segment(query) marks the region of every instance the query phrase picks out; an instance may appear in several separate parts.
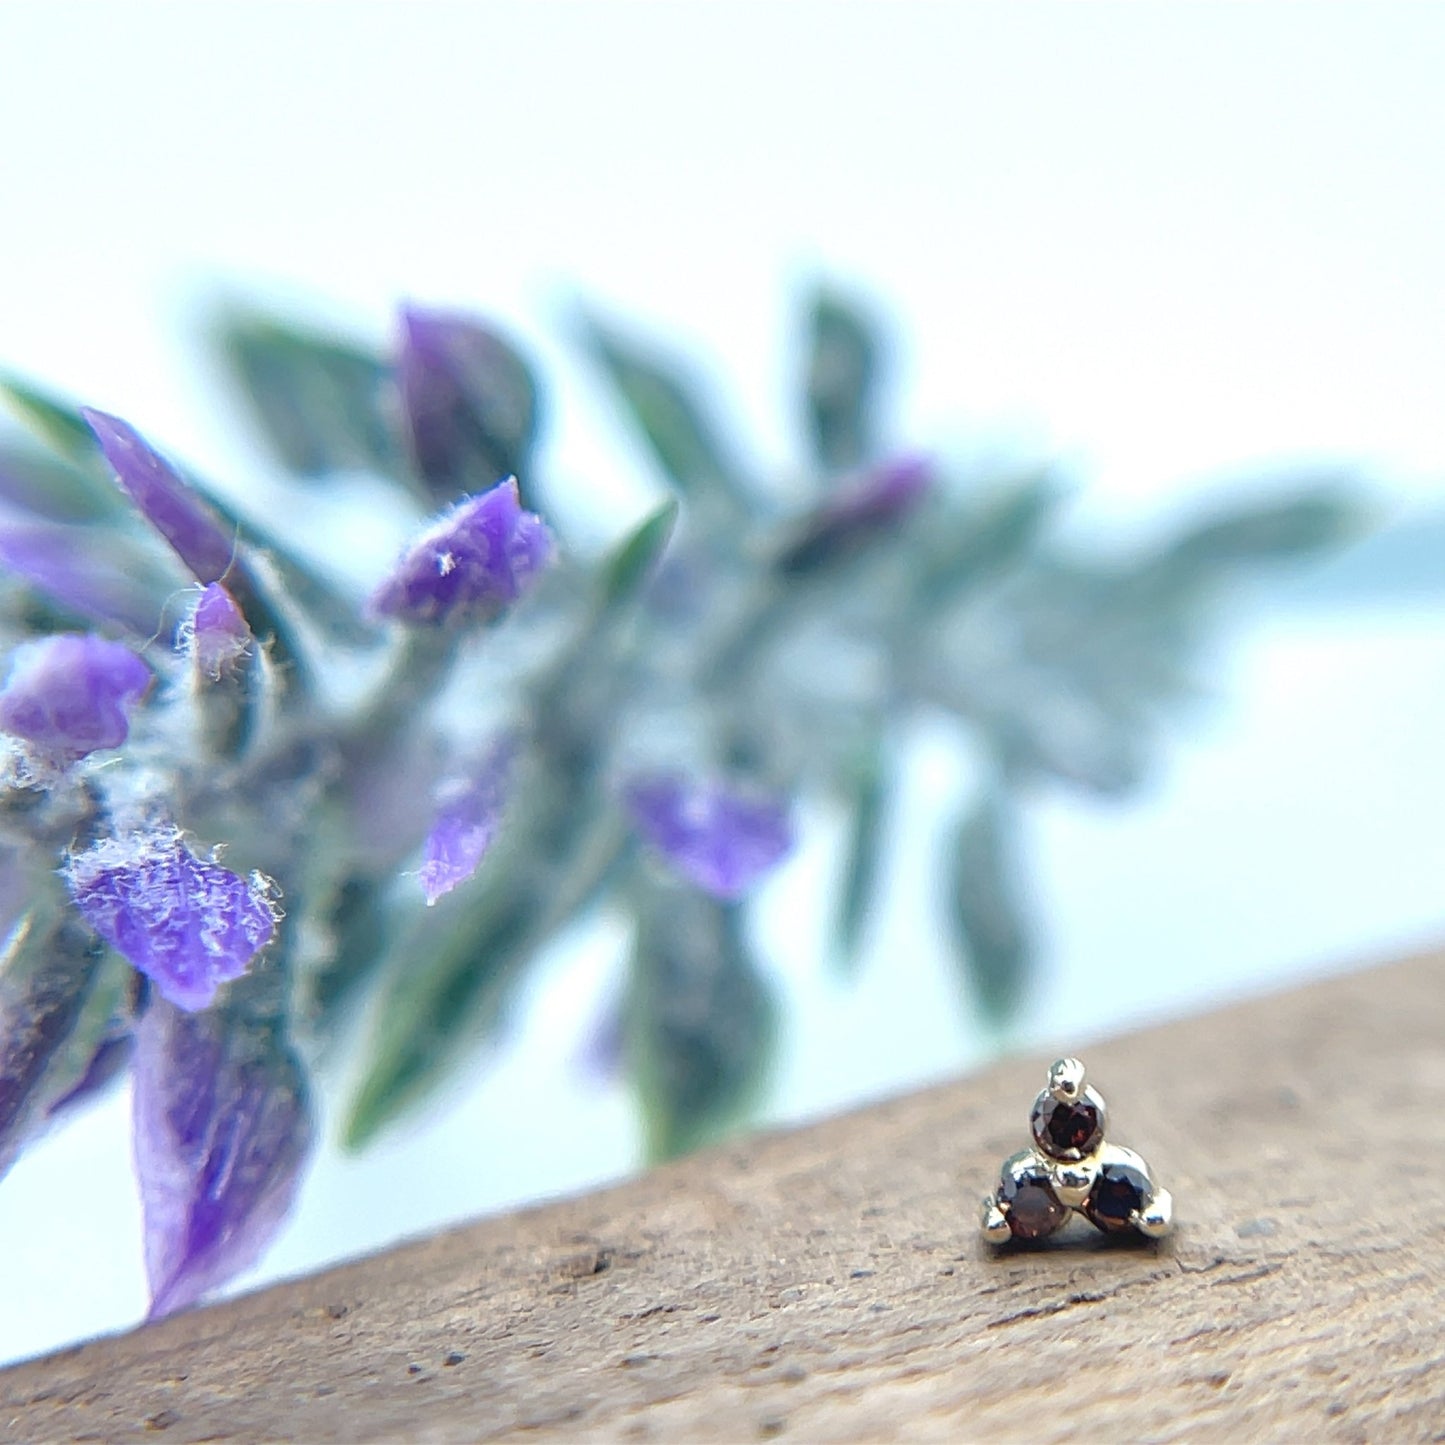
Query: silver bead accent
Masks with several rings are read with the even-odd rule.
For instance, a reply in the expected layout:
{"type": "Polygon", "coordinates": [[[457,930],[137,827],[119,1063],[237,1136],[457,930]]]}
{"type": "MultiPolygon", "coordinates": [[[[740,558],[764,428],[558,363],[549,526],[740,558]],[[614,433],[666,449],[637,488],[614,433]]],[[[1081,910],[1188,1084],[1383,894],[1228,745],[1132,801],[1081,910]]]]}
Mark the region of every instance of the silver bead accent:
{"type": "Polygon", "coordinates": [[[1054,1191],[1060,1202],[1072,1209],[1078,1209],[1089,1196],[1097,1177],[1097,1162],[1092,1157],[1084,1160],[1051,1162],[1051,1174],[1054,1191]]]}
{"type": "Polygon", "coordinates": [[[1164,1237],[1172,1230],[1173,1195],[1167,1190],[1162,1188],[1157,1190],[1151,1203],[1136,1217],[1135,1226],[1146,1236],[1156,1239],[1164,1237]]]}
{"type": "Polygon", "coordinates": [[[1047,1091],[1055,1100],[1064,1103],[1072,1102],[1080,1097],[1085,1086],[1086,1074],[1085,1067],[1079,1059],[1065,1058],[1056,1061],[1050,1068],[1047,1091]]]}
{"type": "Polygon", "coordinates": [[[980,1230],[985,1240],[993,1244],[1004,1244],[1011,1236],[1011,1231],[1006,1218],[994,1196],[990,1194],[983,1197],[980,1213],[980,1230]]]}

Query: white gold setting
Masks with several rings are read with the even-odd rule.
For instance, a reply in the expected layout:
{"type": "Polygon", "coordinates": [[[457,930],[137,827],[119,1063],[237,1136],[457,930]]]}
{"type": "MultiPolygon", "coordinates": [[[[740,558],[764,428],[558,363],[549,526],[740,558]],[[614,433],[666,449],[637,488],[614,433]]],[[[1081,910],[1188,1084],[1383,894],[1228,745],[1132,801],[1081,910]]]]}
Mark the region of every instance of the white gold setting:
{"type": "Polygon", "coordinates": [[[1173,1226],[1172,1194],[1157,1184],[1145,1160],[1133,1151],[1105,1142],[1107,1112],[1103,1098],[1087,1084],[1085,1066],[1078,1059],[1064,1058],[1051,1065],[1046,1086],[1036,1099],[1030,1118],[1035,1147],[1018,1152],[1003,1163],[997,1188],[982,1199],[980,1233],[989,1244],[1042,1239],[1062,1228],[1073,1213],[1081,1214],[1104,1233],[1135,1231],[1151,1239],[1163,1238],[1173,1226]]]}

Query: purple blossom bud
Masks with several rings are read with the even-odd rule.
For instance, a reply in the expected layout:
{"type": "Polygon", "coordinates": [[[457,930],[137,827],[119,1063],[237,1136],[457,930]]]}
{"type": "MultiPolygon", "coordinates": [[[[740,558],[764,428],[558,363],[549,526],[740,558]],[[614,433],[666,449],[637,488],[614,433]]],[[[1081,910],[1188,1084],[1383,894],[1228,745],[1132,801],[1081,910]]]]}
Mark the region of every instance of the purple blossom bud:
{"type": "Polygon", "coordinates": [[[437,813],[424,846],[424,862],[419,876],[429,906],[475,873],[498,831],[506,801],[507,784],[514,755],[514,744],[507,738],[494,747],[474,775],[449,781],[442,790],[437,813]]]}
{"type": "Polygon", "coordinates": [[[935,485],[935,468],[931,458],[907,455],[876,466],[850,482],[844,483],[802,523],[800,529],[778,559],[779,570],[792,575],[803,574],[867,542],[872,536],[898,523],[916,508],[935,485]]]}
{"type": "Polygon", "coordinates": [[[152,1319],[183,1309],[253,1264],[273,1237],[290,1208],[312,1137],[305,1082],[295,1059],[273,1026],[233,1018],[223,1009],[192,1015],[156,1000],[138,1027],[134,1059],[135,1160],[142,1201],[152,1319]]]}
{"type": "Polygon", "coordinates": [[[678,775],[661,774],[635,779],[625,788],[625,802],[641,835],[664,857],[674,871],[718,899],[738,898],[791,851],[795,840],[786,805],[777,799],[755,796],[717,782],[699,783],[678,775]]]}
{"type": "Polygon", "coordinates": [[[81,412],[94,434],[119,483],[150,524],[164,538],[200,583],[213,583],[225,575],[234,561],[234,540],[204,501],[196,495],[178,473],[125,421],[86,407],[81,412]]]}
{"type": "Polygon", "coordinates": [[[410,547],[369,603],[373,614],[413,624],[491,620],[522,596],[537,573],[553,558],[553,537],[539,517],[521,508],[516,480],[511,478],[482,494],[468,498],[442,516],[410,547]]]}
{"type": "Polygon", "coordinates": [[[120,747],[127,738],[130,712],[151,685],[152,672],[129,647],[88,634],[59,634],[21,645],[14,653],[10,676],[0,697],[0,729],[24,740],[36,756],[54,764],[73,762],[98,750],[120,747]]]}
{"type": "Polygon", "coordinates": [[[176,829],[162,829],[103,841],[69,860],[64,873],[76,906],[90,927],[154,983],[163,996],[184,1010],[208,1008],[223,983],[241,976],[274,935],[277,916],[267,880],[257,873],[245,878],[191,852],[176,829]]]}
{"type": "Polygon", "coordinates": [[[222,583],[214,582],[203,589],[189,623],[183,630],[183,640],[198,672],[217,681],[246,654],[253,640],[252,634],[240,609],[222,583]]]}
{"type": "Polygon", "coordinates": [[[397,376],[406,424],[418,469],[435,492],[449,494],[522,468],[536,427],[536,393],[525,364],[502,339],[472,316],[410,307],[402,310],[397,376]]]}
{"type": "Polygon", "coordinates": [[[0,564],[72,613],[100,622],[116,623],[146,637],[155,630],[160,612],[158,601],[145,582],[116,561],[114,539],[73,526],[48,521],[14,518],[8,515],[0,517],[0,564]]]}
{"type": "Polygon", "coordinates": [[[854,482],[839,489],[822,508],[823,514],[835,523],[857,527],[878,526],[895,521],[910,512],[933,487],[935,478],[934,466],[930,458],[922,456],[906,456],[888,461],[867,471],[854,482]]]}

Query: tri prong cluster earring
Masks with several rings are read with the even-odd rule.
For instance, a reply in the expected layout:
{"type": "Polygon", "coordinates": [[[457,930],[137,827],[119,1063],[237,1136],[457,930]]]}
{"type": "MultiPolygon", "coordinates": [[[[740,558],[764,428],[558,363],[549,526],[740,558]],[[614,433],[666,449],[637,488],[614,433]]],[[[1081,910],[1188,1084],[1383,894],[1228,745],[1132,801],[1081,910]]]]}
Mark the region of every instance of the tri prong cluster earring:
{"type": "Polygon", "coordinates": [[[984,1197],[980,1218],[981,1235],[991,1244],[1042,1239],[1064,1226],[1072,1212],[1080,1213],[1103,1232],[1136,1230],[1151,1239],[1167,1235],[1172,1225],[1172,1196],[1156,1184],[1146,1162],[1131,1150],[1105,1142],[1107,1112],[1103,1098],[1086,1081],[1084,1064],[1069,1057],[1052,1064],[1047,1085],[1034,1102],[1030,1122],[1036,1147],[1019,1151],[1004,1162],[996,1190],[984,1197]]]}

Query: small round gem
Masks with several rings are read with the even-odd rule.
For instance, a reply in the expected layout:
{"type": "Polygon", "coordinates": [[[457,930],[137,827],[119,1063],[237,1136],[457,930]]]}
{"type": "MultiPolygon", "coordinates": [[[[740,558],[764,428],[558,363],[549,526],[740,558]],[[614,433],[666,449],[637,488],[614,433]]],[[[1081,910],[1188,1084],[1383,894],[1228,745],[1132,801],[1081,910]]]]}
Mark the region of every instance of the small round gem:
{"type": "Polygon", "coordinates": [[[1133,1227],[1136,1217],[1146,1209],[1153,1199],[1154,1187],[1145,1162],[1130,1150],[1113,1147],[1101,1164],[1098,1176],[1088,1198],[1082,1207],[1085,1215],[1097,1227],[1106,1232],[1122,1231],[1133,1227]]]}
{"type": "Polygon", "coordinates": [[[1037,1097],[1031,1116],[1031,1127],[1038,1147],[1053,1158],[1077,1160],[1093,1152],[1103,1139],[1105,1116],[1103,1101],[1092,1088],[1086,1088],[1080,1097],[1071,1101],[1056,1100],[1046,1090],[1037,1097]]]}
{"type": "Polygon", "coordinates": [[[997,1197],[1013,1237],[1023,1240],[1039,1239],[1055,1231],[1065,1222],[1070,1211],[1054,1195],[1046,1165],[1029,1150],[1011,1157],[1003,1166],[997,1197]]]}

